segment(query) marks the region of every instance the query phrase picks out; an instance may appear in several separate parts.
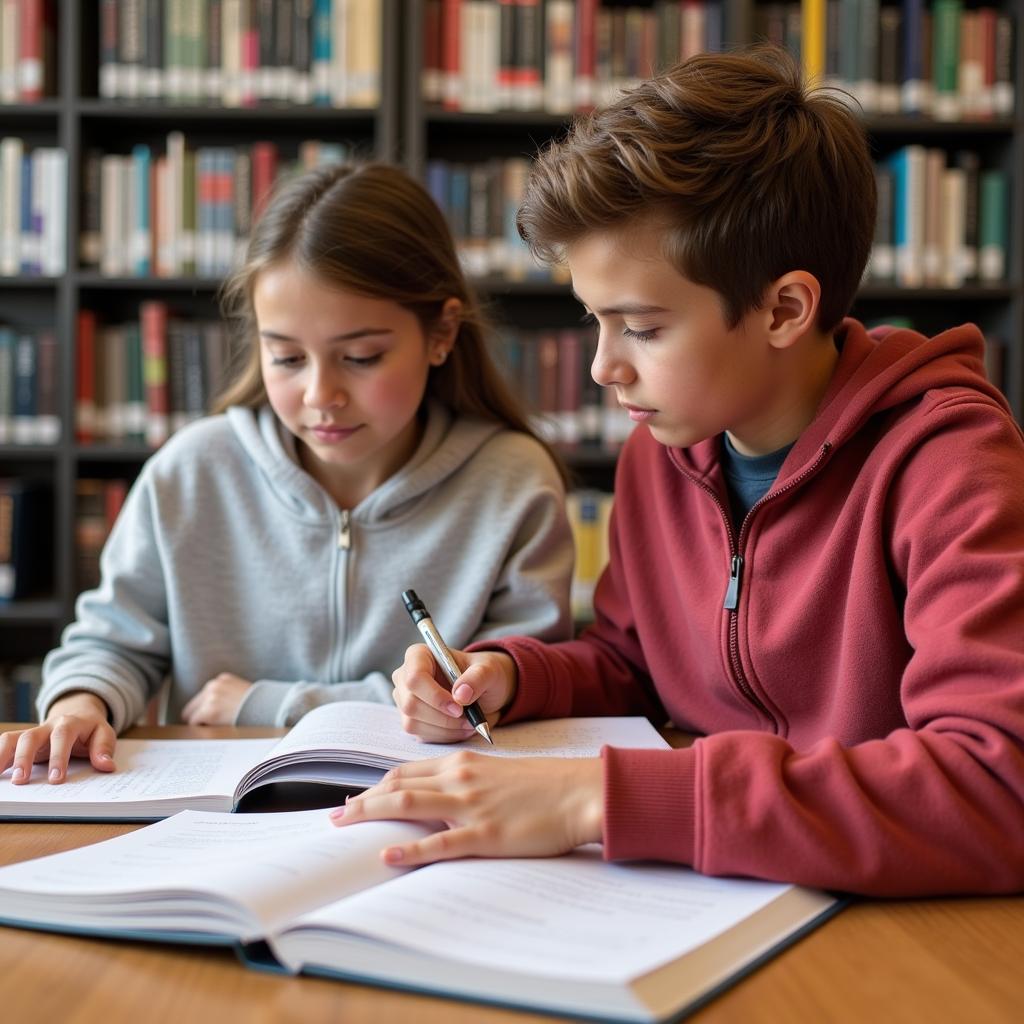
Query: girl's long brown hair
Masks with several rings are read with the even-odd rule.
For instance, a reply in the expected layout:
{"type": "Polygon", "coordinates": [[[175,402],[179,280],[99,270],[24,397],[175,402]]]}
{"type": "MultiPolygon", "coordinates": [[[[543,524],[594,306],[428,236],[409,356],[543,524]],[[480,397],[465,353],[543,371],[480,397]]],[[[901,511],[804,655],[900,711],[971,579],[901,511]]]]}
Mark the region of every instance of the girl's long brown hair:
{"type": "Polygon", "coordinates": [[[252,293],[259,274],[269,267],[292,261],[330,286],[372,297],[394,301],[416,315],[427,337],[437,330],[444,301],[454,297],[462,303],[461,324],[447,361],[430,369],[425,395],[442,403],[456,416],[467,415],[494,422],[536,438],[551,454],[564,480],[566,475],[561,459],[534,432],[491,357],[486,344],[486,324],[478,299],[464,276],[445,218],[426,190],[400,169],[379,163],[322,167],[283,183],[274,194],[252,232],[243,266],[224,283],[220,300],[225,317],[236,327],[244,356],[238,370],[212,404],[215,413],[234,405],[254,407],[266,402],[252,293]]]}

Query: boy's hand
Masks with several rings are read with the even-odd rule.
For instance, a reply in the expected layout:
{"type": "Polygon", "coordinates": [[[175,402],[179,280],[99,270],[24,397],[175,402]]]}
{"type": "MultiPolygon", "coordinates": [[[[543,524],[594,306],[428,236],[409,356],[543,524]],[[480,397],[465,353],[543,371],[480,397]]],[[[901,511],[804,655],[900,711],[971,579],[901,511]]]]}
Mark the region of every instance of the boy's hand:
{"type": "Polygon", "coordinates": [[[44,722],[31,728],[3,733],[0,737],[0,774],[13,765],[12,780],[17,786],[29,782],[34,762],[48,761],[48,782],[60,783],[65,780],[69,761],[72,756],[87,757],[97,771],[111,772],[116,768],[112,757],[116,744],[116,734],[108,719],[108,707],[98,696],[86,692],[77,692],[63,696],[53,703],[44,722]]]}
{"type": "Polygon", "coordinates": [[[240,706],[252,685],[251,682],[229,673],[222,673],[206,682],[199,692],[186,703],[182,710],[182,719],[187,725],[230,725],[234,723],[240,706]]]}
{"type": "Polygon", "coordinates": [[[404,662],[391,676],[394,684],[393,699],[402,714],[402,725],[406,731],[425,741],[446,743],[466,740],[474,735],[474,730],[463,713],[464,706],[476,701],[493,725],[497,713],[511,701],[517,686],[517,669],[511,656],[499,652],[489,651],[470,653],[452,649],[452,654],[462,674],[450,693],[445,675],[425,644],[416,644],[407,649],[404,662]]]}
{"type": "Polygon", "coordinates": [[[444,822],[450,827],[418,841],[384,849],[381,856],[389,864],[415,865],[461,857],[523,857],[560,855],[584,843],[601,841],[603,824],[603,780],[601,758],[501,758],[466,750],[445,757],[407,763],[387,773],[382,781],[329,814],[335,825],[385,819],[444,822]]]}

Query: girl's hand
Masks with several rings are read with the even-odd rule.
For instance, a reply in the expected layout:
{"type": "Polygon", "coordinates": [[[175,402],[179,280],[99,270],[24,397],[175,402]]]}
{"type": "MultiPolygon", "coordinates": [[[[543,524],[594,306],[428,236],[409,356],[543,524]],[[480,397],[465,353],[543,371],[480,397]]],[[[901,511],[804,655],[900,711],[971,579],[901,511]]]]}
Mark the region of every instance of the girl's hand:
{"type": "Polygon", "coordinates": [[[474,735],[474,730],[463,714],[463,707],[476,700],[492,725],[499,713],[513,698],[517,685],[517,669],[511,656],[499,652],[489,651],[470,653],[452,649],[452,655],[463,674],[450,692],[444,675],[425,644],[416,644],[407,649],[404,662],[391,676],[394,684],[393,699],[402,714],[402,725],[406,731],[425,741],[446,743],[464,740],[474,735]]]}
{"type": "Polygon", "coordinates": [[[199,692],[185,704],[182,710],[182,719],[187,725],[230,725],[234,723],[239,707],[253,683],[230,673],[221,673],[214,678],[206,682],[199,692]]]}
{"type": "Polygon", "coordinates": [[[337,826],[368,820],[393,819],[446,822],[448,828],[417,841],[384,849],[381,857],[389,864],[415,865],[462,857],[524,857],[561,855],[583,843],[601,841],[603,821],[603,778],[600,758],[575,759],[553,758],[499,758],[466,750],[443,758],[407,763],[387,773],[381,782],[331,812],[330,817],[337,826]]]}
{"type": "Polygon", "coordinates": [[[112,772],[116,768],[112,757],[116,743],[116,734],[108,719],[108,709],[104,701],[92,693],[76,692],[58,699],[51,706],[44,722],[34,727],[0,734],[0,774],[13,765],[12,780],[17,786],[29,782],[33,763],[48,761],[48,782],[60,783],[65,780],[69,761],[72,756],[87,757],[97,771],[112,772]]]}

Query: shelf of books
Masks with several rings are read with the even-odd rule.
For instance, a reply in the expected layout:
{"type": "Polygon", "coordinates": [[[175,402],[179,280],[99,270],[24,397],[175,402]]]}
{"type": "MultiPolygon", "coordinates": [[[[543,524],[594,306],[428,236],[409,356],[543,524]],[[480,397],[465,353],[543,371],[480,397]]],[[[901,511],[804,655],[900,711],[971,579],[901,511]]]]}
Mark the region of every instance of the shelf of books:
{"type": "Polygon", "coordinates": [[[853,313],[869,323],[899,321],[930,332],[963,320],[977,322],[988,339],[989,370],[1020,415],[1024,409],[1024,202],[1024,115],[1016,93],[1024,65],[1014,0],[804,0],[799,4],[746,0],[206,0],[0,0],[0,510],[0,671],[8,671],[51,647],[71,615],[75,595],[96,578],[98,552],[126,489],[155,445],[206,409],[230,354],[215,299],[274,180],[295,168],[352,157],[398,160],[424,182],[448,216],[463,258],[496,324],[495,353],[547,437],[559,445],[581,490],[571,499],[582,568],[573,596],[581,620],[605,554],[596,539],[606,522],[616,454],[630,427],[589,378],[594,332],[583,327],[564,272],[534,265],[514,229],[514,215],[533,154],[580,115],[656,69],[696,52],[768,38],[796,53],[808,74],[841,91],[863,116],[876,161],[880,208],[872,258],[853,313]]]}

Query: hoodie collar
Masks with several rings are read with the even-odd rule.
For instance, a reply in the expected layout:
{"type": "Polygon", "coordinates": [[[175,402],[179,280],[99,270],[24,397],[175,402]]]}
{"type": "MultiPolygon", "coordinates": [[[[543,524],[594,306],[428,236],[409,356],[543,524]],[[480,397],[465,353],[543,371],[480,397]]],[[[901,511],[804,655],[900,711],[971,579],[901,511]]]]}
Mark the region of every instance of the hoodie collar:
{"type": "MultiPolygon", "coordinates": [[[[467,417],[454,417],[444,405],[431,401],[426,406],[426,422],[422,438],[410,460],[352,510],[353,517],[367,524],[389,518],[431,490],[454,473],[503,427],[499,424],[467,417]]],[[[290,514],[305,521],[332,522],[338,510],[330,496],[300,465],[296,439],[280,422],[268,404],[256,408],[232,407],[227,412],[228,419],[240,444],[257,467],[270,491],[290,514]]]]}

